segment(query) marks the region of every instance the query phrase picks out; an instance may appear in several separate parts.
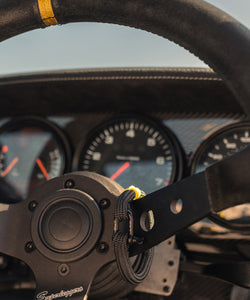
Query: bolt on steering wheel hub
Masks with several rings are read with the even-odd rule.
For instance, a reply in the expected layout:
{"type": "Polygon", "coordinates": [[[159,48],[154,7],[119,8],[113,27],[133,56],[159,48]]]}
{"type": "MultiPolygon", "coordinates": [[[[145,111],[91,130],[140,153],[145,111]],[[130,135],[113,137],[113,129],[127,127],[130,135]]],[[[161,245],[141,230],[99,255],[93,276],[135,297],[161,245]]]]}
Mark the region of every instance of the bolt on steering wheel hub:
{"type": "Polygon", "coordinates": [[[38,206],[34,214],[32,221],[32,238],[38,250],[44,255],[51,259],[58,261],[70,261],[75,260],[88,254],[94,247],[100,235],[102,227],[101,215],[99,207],[91,196],[81,190],[67,189],[63,189],[57,191],[41,201],[38,206]]]}

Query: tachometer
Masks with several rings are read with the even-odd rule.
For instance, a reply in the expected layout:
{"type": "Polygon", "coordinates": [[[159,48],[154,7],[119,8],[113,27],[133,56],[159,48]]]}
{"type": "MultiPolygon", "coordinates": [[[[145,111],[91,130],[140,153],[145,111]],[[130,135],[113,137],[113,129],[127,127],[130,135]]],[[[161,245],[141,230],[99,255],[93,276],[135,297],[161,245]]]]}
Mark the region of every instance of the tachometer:
{"type": "Polygon", "coordinates": [[[136,185],[148,193],[168,185],[181,176],[182,168],[182,156],[180,147],[175,137],[171,131],[155,122],[146,118],[130,116],[132,117],[122,117],[104,124],[93,133],[85,147],[80,146],[76,155],[74,163],[74,167],[78,170],[93,171],[106,176],[116,181],[125,187],[132,185],[136,185]]]}
{"type": "MultiPolygon", "coordinates": [[[[191,159],[191,172],[192,174],[200,172],[204,170],[209,166],[245,148],[250,142],[250,122],[238,122],[225,126],[208,137],[198,148],[193,155],[191,159]]],[[[216,215],[212,216],[213,221],[231,229],[245,229],[250,230],[250,205],[244,204],[236,207],[225,210],[220,215],[216,215]]]]}
{"type": "Polygon", "coordinates": [[[58,176],[62,175],[65,170],[69,148],[68,144],[64,136],[58,128],[49,122],[41,120],[37,118],[21,118],[23,119],[12,120],[2,127],[0,131],[0,187],[5,196],[11,203],[24,198],[37,186],[43,182],[58,176]]]}

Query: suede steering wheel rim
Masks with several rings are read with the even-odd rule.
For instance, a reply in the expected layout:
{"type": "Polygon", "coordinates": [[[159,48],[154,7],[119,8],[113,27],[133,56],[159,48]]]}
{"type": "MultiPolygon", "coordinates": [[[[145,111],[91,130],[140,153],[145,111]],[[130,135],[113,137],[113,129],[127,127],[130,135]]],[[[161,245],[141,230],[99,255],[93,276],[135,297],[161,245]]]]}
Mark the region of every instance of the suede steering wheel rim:
{"type": "Polygon", "coordinates": [[[46,25],[63,24],[73,22],[100,22],[118,24],[137,28],[157,34],[170,40],[182,46],[205,62],[221,76],[238,100],[246,114],[250,117],[250,31],[232,17],[204,1],[200,0],[128,0],[124,1],[114,0],[25,0],[21,1],[13,0],[2,0],[0,4],[1,17],[0,26],[0,41],[34,29],[46,27],[46,25]],[[47,20],[41,13],[41,6],[47,15],[47,20]]]}

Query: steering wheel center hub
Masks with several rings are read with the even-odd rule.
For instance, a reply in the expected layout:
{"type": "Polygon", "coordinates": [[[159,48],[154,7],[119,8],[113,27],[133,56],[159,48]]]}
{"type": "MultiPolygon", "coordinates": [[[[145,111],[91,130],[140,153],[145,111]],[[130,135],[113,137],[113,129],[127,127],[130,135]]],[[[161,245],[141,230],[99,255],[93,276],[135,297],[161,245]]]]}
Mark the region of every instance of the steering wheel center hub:
{"type": "Polygon", "coordinates": [[[91,211],[80,201],[62,198],[63,199],[58,200],[45,208],[40,218],[39,227],[39,233],[42,240],[45,245],[52,250],[58,252],[71,252],[77,249],[87,242],[91,232],[93,228],[93,224],[91,211]]]}
{"type": "Polygon", "coordinates": [[[80,190],[70,189],[63,189],[51,194],[40,202],[36,210],[32,220],[32,237],[37,249],[44,255],[51,259],[59,261],[71,261],[88,254],[94,247],[100,235],[102,228],[101,214],[98,206],[93,198],[88,194],[80,190]]]}

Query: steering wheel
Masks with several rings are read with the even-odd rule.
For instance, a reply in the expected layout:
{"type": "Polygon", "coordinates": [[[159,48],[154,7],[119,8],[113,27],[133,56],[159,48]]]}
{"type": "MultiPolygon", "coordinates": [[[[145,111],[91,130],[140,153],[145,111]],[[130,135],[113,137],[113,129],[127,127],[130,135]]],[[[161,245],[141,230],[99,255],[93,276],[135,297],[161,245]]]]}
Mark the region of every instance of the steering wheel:
{"type": "MultiPolygon", "coordinates": [[[[121,201],[120,194],[134,198],[136,191],[126,193],[118,184],[97,174],[83,173],[72,173],[47,182],[26,200],[17,204],[1,206],[0,217],[0,252],[20,259],[29,265],[35,276],[37,287],[35,299],[44,299],[71,298],[75,300],[87,299],[91,284],[99,271],[105,273],[114,260],[119,260],[116,249],[113,245],[113,233],[119,230],[119,218],[113,219],[113,214],[117,207],[117,201],[121,201]]],[[[250,116],[250,31],[224,12],[201,0],[63,0],[1,0],[0,5],[1,16],[0,27],[0,37],[1,41],[27,31],[52,25],[86,21],[111,23],[129,26],[152,32],[175,42],[187,49],[211,66],[223,79],[239,101],[246,114],[250,116]]],[[[130,255],[141,253],[210,213],[241,203],[248,202],[250,173],[245,162],[250,160],[249,148],[241,153],[209,168],[206,172],[191,177],[138,200],[131,204],[133,231],[144,239],[132,241],[130,255]],[[153,211],[155,227],[142,230],[141,217],[145,212],[153,211]],[[181,213],[175,212],[173,205],[178,198],[183,199],[183,209],[181,213]],[[239,172],[239,166],[244,169],[239,172]]],[[[120,289],[124,289],[124,282],[119,278],[120,289]]],[[[104,279],[103,290],[107,287],[104,279]]],[[[123,219],[130,220],[127,214],[123,219]]],[[[114,276],[118,276],[117,267],[114,276]]],[[[120,271],[125,270],[120,264],[120,271]]],[[[125,209],[121,203],[120,210],[125,209]]],[[[109,285],[109,290],[115,287],[109,285]]]]}

